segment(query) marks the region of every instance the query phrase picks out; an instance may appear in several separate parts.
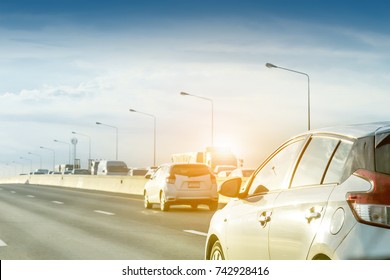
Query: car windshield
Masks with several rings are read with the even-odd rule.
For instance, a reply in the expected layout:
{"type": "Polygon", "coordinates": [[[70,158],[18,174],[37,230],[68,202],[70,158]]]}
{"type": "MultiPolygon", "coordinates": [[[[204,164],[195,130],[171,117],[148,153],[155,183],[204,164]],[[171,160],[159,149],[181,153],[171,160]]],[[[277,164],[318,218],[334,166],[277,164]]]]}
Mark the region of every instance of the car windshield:
{"type": "Polygon", "coordinates": [[[180,175],[191,177],[206,175],[210,174],[210,171],[208,167],[204,165],[184,164],[186,165],[177,165],[173,166],[171,170],[171,174],[180,175]]]}
{"type": "Polygon", "coordinates": [[[382,173],[386,174],[390,174],[390,133],[385,133],[377,135],[376,136],[375,159],[375,161],[376,171],[382,173]]]}

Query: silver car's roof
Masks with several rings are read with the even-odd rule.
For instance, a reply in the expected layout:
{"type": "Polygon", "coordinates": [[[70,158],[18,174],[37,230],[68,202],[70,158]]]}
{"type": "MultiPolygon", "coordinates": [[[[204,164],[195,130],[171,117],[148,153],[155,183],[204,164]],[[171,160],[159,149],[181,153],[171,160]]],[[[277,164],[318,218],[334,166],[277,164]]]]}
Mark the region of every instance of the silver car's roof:
{"type": "Polygon", "coordinates": [[[341,135],[356,139],[369,136],[373,136],[378,130],[385,131],[390,130],[390,121],[382,121],[384,122],[379,122],[359,124],[348,125],[331,127],[312,130],[303,134],[317,134],[321,133],[341,135]]]}

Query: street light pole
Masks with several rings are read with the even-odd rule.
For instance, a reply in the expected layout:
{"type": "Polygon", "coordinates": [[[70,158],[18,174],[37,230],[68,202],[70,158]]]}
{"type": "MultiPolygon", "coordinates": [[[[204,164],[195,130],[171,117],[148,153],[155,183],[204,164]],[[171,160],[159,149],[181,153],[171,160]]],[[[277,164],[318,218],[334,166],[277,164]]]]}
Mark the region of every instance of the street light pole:
{"type": "Polygon", "coordinates": [[[38,168],[42,168],[42,157],[40,155],[29,152],[28,153],[28,154],[36,156],[38,156],[40,160],[40,167],[38,168]]]}
{"type": "MultiPolygon", "coordinates": [[[[15,161],[13,161],[10,163],[19,164],[21,165],[21,173],[22,175],[24,171],[23,170],[23,164],[15,161]]],[[[16,172],[15,172],[16,174],[18,173],[16,172]]]]}
{"type": "Polygon", "coordinates": [[[286,68],[280,67],[270,63],[266,63],[266,67],[269,68],[276,68],[292,72],[299,74],[305,75],[307,77],[308,83],[308,129],[309,131],[311,127],[310,114],[311,116],[310,109],[310,78],[308,74],[303,72],[298,71],[286,68]]]}
{"type": "Polygon", "coordinates": [[[211,147],[213,147],[214,143],[214,117],[213,100],[209,98],[195,95],[184,92],[180,92],[180,95],[185,96],[190,96],[205,100],[209,101],[211,104],[211,147]]]}
{"type": "Polygon", "coordinates": [[[50,150],[53,154],[53,167],[52,171],[56,170],[55,169],[55,150],[53,149],[41,146],[39,147],[42,149],[50,150]]]}
{"type": "Polygon", "coordinates": [[[146,113],[138,111],[133,109],[129,109],[130,112],[133,112],[142,114],[153,118],[154,122],[154,147],[153,151],[154,149],[153,162],[153,166],[156,166],[156,116],[151,114],[146,113]]]}
{"type": "Polygon", "coordinates": [[[53,141],[56,142],[66,144],[69,146],[69,152],[68,159],[68,163],[71,164],[71,144],[63,141],[55,140],[53,141]]]}
{"type": "Polygon", "coordinates": [[[32,160],[30,158],[20,157],[20,159],[27,160],[31,161],[30,162],[30,172],[32,172],[32,160]]]}
{"type": "Polygon", "coordinates": [[[72,134],[80,135],[83,136],[88,137],[89,141],[89,155],[88,162],[88,166],[90,165],[91,157],[91,137],[89,135],[78,133],[73,131],[72,134]]]}
{"type": "Polygon", "coordinates": [[[110,127],[116,129],[116,160],[118,160],[118,128],[114,126],[105,124],[100,122],[96,122],[97,125],[102,125],[110,127]]]}

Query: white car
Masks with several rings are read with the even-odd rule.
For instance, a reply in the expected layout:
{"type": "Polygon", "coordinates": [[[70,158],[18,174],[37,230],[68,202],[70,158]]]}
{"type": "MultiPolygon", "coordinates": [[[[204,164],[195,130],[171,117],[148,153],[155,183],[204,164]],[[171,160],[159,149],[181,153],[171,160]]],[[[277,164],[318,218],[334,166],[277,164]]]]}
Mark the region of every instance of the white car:
{"type": "Polygon", "coordinates": [[[149,209],[152,208],[153,204],[159,204],[162,211],[167,211],[171,205],[191,205],[194,209],[200,204],[205,204],[209,206],[210,210],[216,210],[218,207],[218,198],[217,185],[215,176],[207,165],[203,164],[165,164],[158,167],[144,187],[144,206],[149,209]]]}
{"type": "Polygon", "coordinates": [[[231,171],[237,168],[237,166],[233,165],[218,165],[214,168],[213,172],[216,174],[218,174],[222,172],[227,172],[226,175],[227,176],[229,175],[231,171]]]}
{"type": "Polygon", "coordinates": [[[283,144],[257,169],[244,186],[241,186],[241,178],[233,178],[224,182],[220,187],[220,194],[232,198],[225,207],[215,213],[210,223],[205,249],[205,259],[306,259],[310,260],[323,259],[390,259],[390,122],[383,122],[326,129],[311,131],[293,138],[283,144]]]}

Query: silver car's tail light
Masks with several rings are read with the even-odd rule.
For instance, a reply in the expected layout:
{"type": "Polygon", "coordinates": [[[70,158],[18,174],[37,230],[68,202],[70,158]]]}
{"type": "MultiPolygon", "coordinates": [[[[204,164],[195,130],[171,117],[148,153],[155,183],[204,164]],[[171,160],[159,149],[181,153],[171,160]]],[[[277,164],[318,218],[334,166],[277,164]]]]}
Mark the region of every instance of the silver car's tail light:
{"type": "Polygon", "coordinates": [[[166,182],[169,184],[174,184],[176,180],[176,176],[174,174],[170,174],[166,179],[166,182]]]}
{"type": "Polygon", "coordinates": [[[210,174],[211,182],[213,184],[217,184],[216,176],[212,174],[210,174]]]}
{"type": "Polygon", "coordinates": [[[371,190],[367,192],[352,192],[347,194],[347,200],[355,216],[359,222],[382,227],[390,228],[390,176],[388,175],[360,169],[355,172],[356,175],[368,181],[372,184],[371,190]]]}

